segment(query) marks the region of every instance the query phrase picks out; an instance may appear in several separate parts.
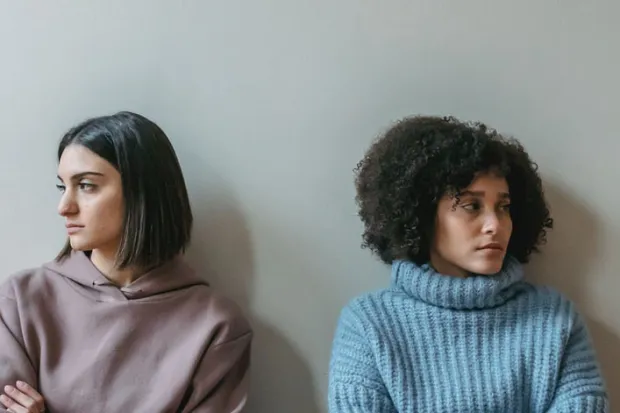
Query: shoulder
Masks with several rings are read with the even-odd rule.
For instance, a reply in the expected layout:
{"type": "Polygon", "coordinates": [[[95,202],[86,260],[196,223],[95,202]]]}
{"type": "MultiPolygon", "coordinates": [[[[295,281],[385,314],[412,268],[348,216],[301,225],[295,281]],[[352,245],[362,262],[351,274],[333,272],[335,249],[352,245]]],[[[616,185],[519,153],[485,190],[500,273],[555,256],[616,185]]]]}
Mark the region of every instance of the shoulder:
{"type": "Polygon", "coordinates": [[[559,290],[553,287],[544,285],[538,285],[530,283],[525,283],[525,290],[519,299],[519,305],[534,313],[548,316],[559,322],[572,324],[578,321],[581,316],[575,303],[569,297],[559,290]]]}
{"type": "Polygon", "coordinates": [[[525,296],[528,300],[538,305],[551,306],[565,306],[572,307],[574,304],[566,295],[559,290],[551,286],[534,284],[534,283],[525,282],[524,284],[525,296]]]}
{"type": "Polygon", "coordinates": [[[45,283],[45,271],[43,266],[33,267],[20,270],[11,274],[0,283],[0,297],[6,299],[10,299],[14,300],[24,293],[28,293],[40,290],[45,283]]]}
{"type": "Polygon", "coordinates": [[[375,310],[380,292],[376,291],[362,294],[351,299],[341,309],[337,322],[332,345],[333,358],[338,359],[338,354],[347,354],[356,355],[360,352],[365,352],[370,351],[369,342],[372,341],[371,337],[373,330],[372,325],[377,323],[375,320],[377,312],[375,310]]]}
{"type": "Polygon", "coordinates": [[[361,316],[365,314],[373,313],[376,309],[377,305],[383,304],[390,293],[390,290],[385,289],[362,293],[350,299],[343,307],[341,313],[341,317],[346,317],[361,316]]]}
{"type": "Polygon", "coordinates": [[[215,335],[213,344],[216,345],[235,340],[244,336],[250,336],[253,334],[252,327],[247,317],[239,304],[224,294],[208,286],[202,286],[199,293],[200,313],[203,317],[203,321],[206,325],[215,335]]]}
{"type": "Polygon", "coordinates": [[[339,316],[339,324],[347,324],[351,326],[355,325],[359,328],[363,329],[384,324],[385,319],[398,315],[399,302],[404,298],[404,294],[388,289],[382,289],[364,293],[354,297],[347,302],[342,309],[339,316]]]}
{"type": "Polygon", "coordinates": [[[167,297],[174,297],[180,304],[177,309],[178,317],[189,320],[204,334],[208,334],[210,345],[218,345],[252,333],[252,329],[249,321],[240,305],[229,296],[209,284],[203,274],[198,271],[183,256],[179,256],[167,264],[153,271],[150,279],[143,277],[145,284],[152,283],[155,290],[171,294],[167,297]],[[181,291],[180,295],[176,291],[181,291]]]}

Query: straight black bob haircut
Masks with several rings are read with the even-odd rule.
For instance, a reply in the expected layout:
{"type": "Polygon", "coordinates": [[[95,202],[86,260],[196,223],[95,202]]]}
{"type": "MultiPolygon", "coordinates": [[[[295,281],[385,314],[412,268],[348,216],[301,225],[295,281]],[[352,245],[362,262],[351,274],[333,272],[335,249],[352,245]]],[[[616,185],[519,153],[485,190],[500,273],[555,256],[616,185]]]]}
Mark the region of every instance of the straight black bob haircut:
{"type": "MultiPolygon", "coordinates": [[[[156,267],[184,252],[190,242],[193,217],[185,182],[177,156],[169,139],[160,127],[145,117],[135,113],[124,111],[113,115],[90,118],[73,127],[64,135],[59,144],[57,156],[59,161],[65,149],[70,145],[81,145],[106,160],[120,172],[125,206],[124,227],[116,259],[116,266],[120,269],[131,267],[147,269],[156,267]]],[[[73,252],[68,240],[56,259],[60,262],[73,252]]]]}

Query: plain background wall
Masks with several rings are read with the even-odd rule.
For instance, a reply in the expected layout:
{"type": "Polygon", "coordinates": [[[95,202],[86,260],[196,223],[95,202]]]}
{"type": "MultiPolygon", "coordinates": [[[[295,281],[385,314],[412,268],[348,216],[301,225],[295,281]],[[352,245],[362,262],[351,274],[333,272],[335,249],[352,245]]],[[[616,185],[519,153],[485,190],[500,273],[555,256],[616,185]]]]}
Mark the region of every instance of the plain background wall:
{"type": "Polygon", "coordinates": [[[552,283],[575,300],[588,317],[616,411],[620,413],[620,243],[619,186],[620,50],[619,1],[607,1],[359,0],[165,1],[143,0],[69,1],[0,0],[0,159],[1,277],[53,258],[65,238],[62,220],[56,216],[55,151],[58,139],[69,126],[87,117],[129,108],[154,119],[169,134],[183,164],[197,220],[190,260],[216,285],[244,305],[256,328],[252,412],[324,412],[331,338],[340,308],[355,295],[388,284],[390,270],[359,248],[361,229],[353,199],[352,170],[374,137],[401,116],[415,113],[446,114],[484,122],[522,140],[540,166],[557,224],[545,252],[529,269],[535,281],[552,283]]]}

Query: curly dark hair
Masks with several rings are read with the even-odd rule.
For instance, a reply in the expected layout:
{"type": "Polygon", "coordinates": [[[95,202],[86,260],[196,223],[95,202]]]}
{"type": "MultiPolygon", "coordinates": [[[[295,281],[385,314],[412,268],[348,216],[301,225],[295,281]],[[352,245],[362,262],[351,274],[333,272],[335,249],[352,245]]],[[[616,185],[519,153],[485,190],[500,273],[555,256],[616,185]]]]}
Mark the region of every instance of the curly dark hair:
{"type": "Polygon", "coordinates": [[[360,216],[365,226],[362,246],[369,249],[388,265],[398,259],[407,259],[420,265],[428,262],[438,202],[446,193],[458,197],[459,191],[467,187],[478,173],[492,171],[506,178],[511,195],[510,213],[513,223],[513,229],[507,253],[523,263],[546,241],[547,230],[553,227],[537,166],[517,140],[505,137],[480,122],[463,122],[453,117],[415,116],[400,120],[375,141],[355,169],[357,194],[356,199],[360,216]]]}

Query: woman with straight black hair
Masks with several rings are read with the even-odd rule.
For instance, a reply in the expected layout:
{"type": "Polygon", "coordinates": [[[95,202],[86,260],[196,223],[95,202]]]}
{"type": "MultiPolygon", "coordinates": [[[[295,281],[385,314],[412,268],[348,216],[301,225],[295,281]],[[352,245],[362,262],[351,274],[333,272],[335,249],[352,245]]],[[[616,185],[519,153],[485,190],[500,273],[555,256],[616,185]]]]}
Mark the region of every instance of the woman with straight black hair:
{"type": "Polygon", "coordinates": [[[39,267],[14,274],[0,286],[0,383],[3,391],[0,402],[8,412],[31,413],[47,411],[64,413],[125,412],[139,413],[168,412],[223,413],[243,411],[247,392],[252,333],[250,325],[236,304],[215,292],[184,260],[183,255],[190,241],[193,217],[182,172],[174,150],[166,134],[149,119],[131,112],[88,119],[66,132],[58,147],[58,185],[61,195],[58,211],[65,221],[69,240],[56,259],[39,267]]]}

